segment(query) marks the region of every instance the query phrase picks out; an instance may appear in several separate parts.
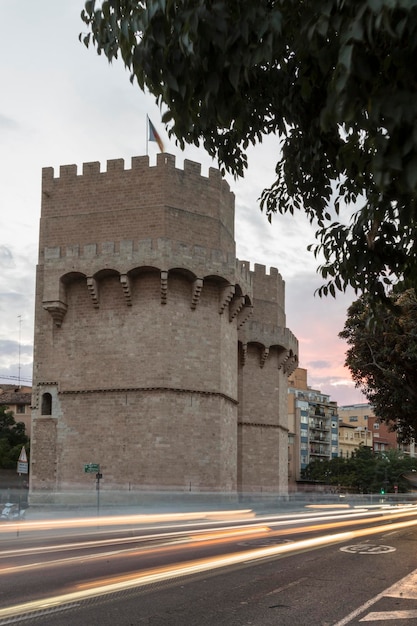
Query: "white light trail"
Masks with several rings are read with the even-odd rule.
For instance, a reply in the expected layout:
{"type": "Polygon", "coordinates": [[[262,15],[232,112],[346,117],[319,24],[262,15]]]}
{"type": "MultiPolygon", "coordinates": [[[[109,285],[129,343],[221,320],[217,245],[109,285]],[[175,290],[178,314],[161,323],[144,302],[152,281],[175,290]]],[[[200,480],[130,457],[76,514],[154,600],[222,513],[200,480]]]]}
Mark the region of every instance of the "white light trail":
{"type": "Polygon", "coordinates": [[[417,519],[397,522],[391,521],[387,524],[379,526],[312,538],[295,542],[248,550],[236,553],[207,558],[198,559],[182,564],[175,564],[151,569],[140,573],[136,572],[111,578],[106,581],[95,581],[83,585],[79,585],[71,592],[0,609],[0,619],[14,617],[28,613],[54,608],[95,597],[106,595],[135,587],[142,587],[153,583],[203,572],[243,564],[253,564],[263,559],[275,558],[288,554],[344,542],[361,537],[398,530],[417,525],[417,519]]]}

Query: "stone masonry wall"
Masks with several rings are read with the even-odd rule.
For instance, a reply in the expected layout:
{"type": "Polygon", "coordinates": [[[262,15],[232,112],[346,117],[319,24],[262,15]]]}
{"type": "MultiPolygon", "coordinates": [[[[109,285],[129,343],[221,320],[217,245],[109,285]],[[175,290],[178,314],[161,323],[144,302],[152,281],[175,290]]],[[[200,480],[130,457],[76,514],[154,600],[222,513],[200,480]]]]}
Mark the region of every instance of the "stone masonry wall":
{"type": "Polygon", "coordinates": [[[80,176],[75,166],[62,166],[56,179],[51,168],[44,169],[36,293],[31,491],[32,500],[41,503],[76,489],[91,490],[91,476],[82,474],[85,463],[100,463],[104,489],[234,493],[236,489],[286,492],[286,410],[286,377],[297,361],[297,341],[285,326],[284,283],[275,267],[267,274],[264,266],[256,265],[252,273],[248,262],[236,261],[234,235],[234,196],[218,171],[211,169],[208,177],[201,176],[200,165],[185,161],[183,170],[176,168],[173,156],[161,154],[152,168],[147,157],[135,157],[129,170],[122,160],[108,161],[105,173],[98,163],[85,163],[80,176]]]}

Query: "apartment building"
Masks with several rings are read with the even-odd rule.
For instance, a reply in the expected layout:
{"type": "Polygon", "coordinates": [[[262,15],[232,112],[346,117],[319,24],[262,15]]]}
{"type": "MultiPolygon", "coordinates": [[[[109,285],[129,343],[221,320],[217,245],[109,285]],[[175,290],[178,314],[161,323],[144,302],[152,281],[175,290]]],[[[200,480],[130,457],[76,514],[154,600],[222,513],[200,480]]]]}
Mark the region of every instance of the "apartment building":
{"type": "Polygon", "coordinates": [[[31,404],[32,388],[29,386],[19,386],[8,384],[2,384],[0,387],[0,406],[7,407],[7,410],[12,412],[16,422],[23,422],[25,425],[26,433],[30,438],[31,432],[31,404]]]}
{"type": "Polygon", "coordinates": [[[347,452],[357,448],[361,445],[371,446],[374,452],[383,452],[393,449],[398,449],[411,456],[415,456],[415,443],[412,442],[408,445],[398,443],[396,432],[390,429],[388,424],[379,421],[378,417],[374,412],[372,405],[368,403],[359,403],[357,404],[338,406],[339,424],[339,442],[340,456],[346,456],[347,452]],[[354,445],[353,448],[349,445],[353,438],[354,445]]]}
{"type": "Polygon", "coordinates": [[[297,481],[300,480],[301,472],[311,462],[315,460],[329,460],[338,456],[338,410],[337,403],[330,400],[330,396],[318,390],[312,389],[307,385],[307,369],[298,368],[289,376],[288,383],[289,448],[289,491],[296,490],[297,481]]]}
{"type": "Polygon", "coordinates": [[[358,427],[352,424],[341,421],[339,413],[339,457],[344,458],[350,458],[353,454],[360,446],[373,447],[373,442],[372,431],[368,430],[368,428],[364,428],[358,427]]]}

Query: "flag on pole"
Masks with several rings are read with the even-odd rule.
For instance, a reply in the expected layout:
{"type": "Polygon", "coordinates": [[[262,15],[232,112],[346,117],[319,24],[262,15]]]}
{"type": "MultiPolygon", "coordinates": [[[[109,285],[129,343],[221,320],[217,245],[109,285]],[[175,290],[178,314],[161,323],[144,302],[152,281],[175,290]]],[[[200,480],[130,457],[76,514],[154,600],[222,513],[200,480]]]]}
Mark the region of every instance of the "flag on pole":
{"type": "Polygon", "coordinates": [[[157,143],[160,151],[163,152],[165,151],[164,145],[161,138],[159,134],[152,123],[149,117],[148,116],[149,132],[149,141],[153,141],[157,143]]]}

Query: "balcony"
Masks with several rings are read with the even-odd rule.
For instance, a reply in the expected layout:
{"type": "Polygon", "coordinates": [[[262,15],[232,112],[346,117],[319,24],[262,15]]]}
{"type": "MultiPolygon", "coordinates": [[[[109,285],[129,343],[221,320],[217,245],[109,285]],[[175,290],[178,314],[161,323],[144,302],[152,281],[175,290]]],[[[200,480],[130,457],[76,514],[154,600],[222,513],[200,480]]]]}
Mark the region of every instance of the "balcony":
{"type": "Polygon", "coordinates": [[[317,442],[321,443],[323,442],[327,444],[331,443],[330,442],[330,438],[324,434],[321,434],[311,433],[310,438],[310,442],[317,442]]]}
{"type": "Polygon", "coordinates": [[[310,449],[310,456],[320,456],[329,457],[330,453],[330,448],[329,446],[325,446],[319,445],[321,446],[312,446],[310,449]]]}
{"type": "Polygon", "coordinates": [[[325,421],[321,420],[319,421],[315,421],[311,423],[310,424],[310,430],[329,431],[330,431],[330,424],[325,421]]]}

